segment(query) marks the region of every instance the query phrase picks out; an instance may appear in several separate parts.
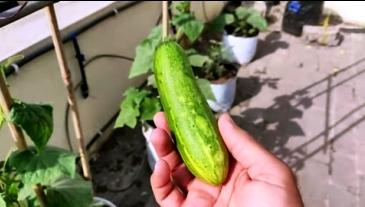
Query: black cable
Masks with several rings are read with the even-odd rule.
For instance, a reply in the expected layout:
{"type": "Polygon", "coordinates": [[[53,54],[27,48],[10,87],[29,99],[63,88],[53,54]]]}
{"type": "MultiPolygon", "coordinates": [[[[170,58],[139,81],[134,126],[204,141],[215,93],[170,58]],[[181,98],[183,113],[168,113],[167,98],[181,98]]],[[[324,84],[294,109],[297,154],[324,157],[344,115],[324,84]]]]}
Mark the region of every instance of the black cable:
{"type": "MultiPolygon", "coordinates": [[[[100,58],[117,58],[130,61],[131,61],[135,60],[132,58],[120,55],[110,54],[100,54],[94,56],[85,62],[84,68],[85,67],[94,61],[100,58]]],[[[65,118],[65,131],[67,142],[69,146],[70,151],[73,151],[73,148],[71,142],[69,127],[68,128],[69,122],[69,112],[70,106],[68,102],[66,100],[65,118]]],[[[81,81],[74,86],[74,91],[75,91],[80,87],[81,83],[81,81]]]]}

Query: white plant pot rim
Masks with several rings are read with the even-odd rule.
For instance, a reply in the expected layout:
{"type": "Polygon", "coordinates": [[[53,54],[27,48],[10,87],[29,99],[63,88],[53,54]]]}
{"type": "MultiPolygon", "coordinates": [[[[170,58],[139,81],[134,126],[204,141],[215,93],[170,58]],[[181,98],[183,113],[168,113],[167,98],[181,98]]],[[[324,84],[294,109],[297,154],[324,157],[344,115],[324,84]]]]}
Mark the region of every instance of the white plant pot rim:
{"type": "Polygon", "coordinates": [[[225,30],[223,34],[225,36],[231,36],[237,38],[251,39],[258,38],[259,34],[259,32],[257,35],[249,37],[241,36],[237,36],[232,34],[228,34],[225,30]]]}
{"type": "Polygon", "coordinates": [[[106,198],[102,198],[100,197],[94,196],[94,198],[93,199],[97,201],[102,203],[111,207],[118,207],[110,201],[105,199],[106,198]]]}

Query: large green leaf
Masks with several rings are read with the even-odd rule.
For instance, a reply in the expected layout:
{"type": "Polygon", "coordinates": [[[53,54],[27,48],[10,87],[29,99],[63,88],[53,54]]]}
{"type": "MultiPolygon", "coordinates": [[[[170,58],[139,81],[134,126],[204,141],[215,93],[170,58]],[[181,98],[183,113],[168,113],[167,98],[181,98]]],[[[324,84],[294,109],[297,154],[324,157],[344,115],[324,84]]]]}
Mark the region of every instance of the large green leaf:
{"type": "Polygon", "coordinates": [[[152,120],[154,116],[157,112],[161,111],[161,105],[159,99],[154,97],[152,98],[146,97],[143,101],[141,106],[142,108],[141,119],[144,120],[152,120]]]}
{"type": "Polygon", "coordinates": [[[214,102],[215,98],[215,97],[210,86],[210,82],[208,80],[204,79],[197,79],[197,82],[200,89],[203,94],[207,100],[213,100],[214,102]]]}
{"type": "Polygon", "coordinates": [[[258,28],[260,30],[264,30],[266,29],[268,25],[267,26],[267,22],[264,17],[263,18],[259,12],[256,12],[253,14],[249,17],[248,16],[247,22],[253,26],[254,28],[258,28]]]}
{"type": "Polygon", "coordinates": [[[122,127],[126,125],[131,128],[135,127],[137,123],[137,119],[140,115],[140,105],[143,100],[146,96],[150,94],[148,91],[144,90],[139,90],[133,87],[127,90],[123,95],[125,98],[122,102],[120,108],[121,110],[118,116],[114,127],[117,128],[122,127]]]}
{"type": "Polygon", "coordinates": [[[182,30],[184,33],[188,38],[191,42],[193,42],[199,38],[199,37],[202,33],[204,29],[204,24],[200,21],[196,20],[192,20],[182,25],[182,30]]]}
{"type": "Polygon", "coordinates": [[[225,26],[233,23],[234,21],[234,15],[232,14],[222,14],[218,16],[209,23],[208,24],[208,29],[210,33],[216,33],[223,32],[225,26]]]}
{"type": "Polygon", "coordinates": [[[243,20],[248,18],[254,11],[254,10],[249,8],[243,7],[238,7],[237,9],[236,7],[235,13],[238,19],[243,20]]]}
{"type": "Polygon", "coordinates": [[[9,121],[21,127],[25,131],[36,146],[38,150],[42,150],[46,145],[53,132],[53,111],[52,106],[48,105],[40,104],[29,104],[17,101],[13,105],[9,115],[9,121]]]}
{"type": "Polygon", "coordinates": [[[208,56],[197,54],[193,54],[189,56],[188,57],[191,67],[192,66],[201,68],[202,67],[207,63],[211,62],[212,61],[208,56]]]}
{"type": "Polygon", "coordinates": [[[17,172],[21,175],[23,183],[28,184],[35,184],[40,183],[44,185],[50,184],[56,178],[60,176],[67,176],[74,177],[75,173],[75,155],[68,151],[59,148],[53,147],[46,147],[43,151],[39,152],[33,147],[28,147],[28,149],[23,151],[16,151],[12,153],[10,157],[8,162],[10,166],[15,168],[17,172]]]}
{"type": "Polygon", "coordinates": [[[204,27],[204,23],[196,19],[193,14],[189,13],[186,13],[182,14],[173,18],[172,20],[172,24],[177,27],[180,28],[181,28],[182,32],[186,35],[191,42],[193,42],[198,39],[201,34],[203,31],[204,27]]]}
{"type": "Polygon", "coordinates": [[[80,178],[76,178],[72,179],[65,177],[59,177],[56,181],[46,188],[46,193],[45,191],[46,197],[47,205],[54,207],[89,207],[93,200],[91,183],[83,180],[80,178]]]}
{"type": "Polygon", "coordinates": [[[146,39],[145,39],[137,46],[136,51],[136,55],[129,74],[129,78],[133,78],[146,73],[150,71],[152,69],[153,63],[153,55],[156,48],[161,41],[161,26],[156,26],[158,27],[153,28],[151,32],[146,39]]]}

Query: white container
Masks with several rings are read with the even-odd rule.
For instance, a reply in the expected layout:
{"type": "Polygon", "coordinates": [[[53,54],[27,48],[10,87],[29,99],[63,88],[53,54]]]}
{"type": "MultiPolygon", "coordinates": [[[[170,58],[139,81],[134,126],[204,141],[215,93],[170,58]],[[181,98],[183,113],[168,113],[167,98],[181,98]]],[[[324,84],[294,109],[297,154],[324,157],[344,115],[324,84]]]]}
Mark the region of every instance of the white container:
{"type": "Polygon", "coordinates": [[[231,107],[234,101],[236,90],[237,77],[233,77],[222,83],[210,83],[211,88],[216,100],[215,101],[211,100],[207,100],[208,103],[211,109],[216,112],[224,112],[228,111],[231,107]]]}
{"type": "Polygon", "coordinates": [[[233,57],[232,60],[238,63],[242,64],[246,64],[250,62],[254,57],[256,53],[258,38],[257,36],[251,37],[238,37],[231,35],[224,34],[223,37],[223,43],[225,48],[230,52],[233,57]]]}
{"type": "Polygon", "coordinates": [[[144,136],[146,143],[146,147],[147,153],[148,163],[151,169],[153,170],[156,163],[159,158],[153,145],[150,141],[150,138],[154,129],[155,128],[146,122],[143,122],[142,127],[142,132],[144,136]]]}
{"type": "Polygon", "coordinates": [[[110,207],[117,207],[116,205],[109,201],[103,198],[98,197],[94,197],[94,204],[104,205],[110,207]]]}

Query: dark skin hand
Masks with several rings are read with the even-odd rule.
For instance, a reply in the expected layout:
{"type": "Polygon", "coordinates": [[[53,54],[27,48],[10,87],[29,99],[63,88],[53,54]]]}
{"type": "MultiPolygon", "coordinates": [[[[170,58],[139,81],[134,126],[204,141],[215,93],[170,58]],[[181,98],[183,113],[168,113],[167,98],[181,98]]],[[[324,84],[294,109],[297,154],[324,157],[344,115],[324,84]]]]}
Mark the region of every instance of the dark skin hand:
{"type": "Polygon", "coordinates": [[[171,140],[170,133],[164,113],[160,112],[155,115],[154,120],[157,127],[152,133],[151,140],[160,159],[156,164],[151,179],[151,184],[155,198],[159,205],[163,207],[210,207],[214,206],[219,207],[234,207],[238,206],[249,207],[303,207],[303,203],[292,172],[285,164],[261,146],[248,134],[237,126],[233,121],[228,114],[223,114],[219,119],[218,123],[220,132],[227,148],[231,155],[229,174],[224,184],[217,186],[209,185],[194,177],[187,169],[181,160],[171,140]]]}

